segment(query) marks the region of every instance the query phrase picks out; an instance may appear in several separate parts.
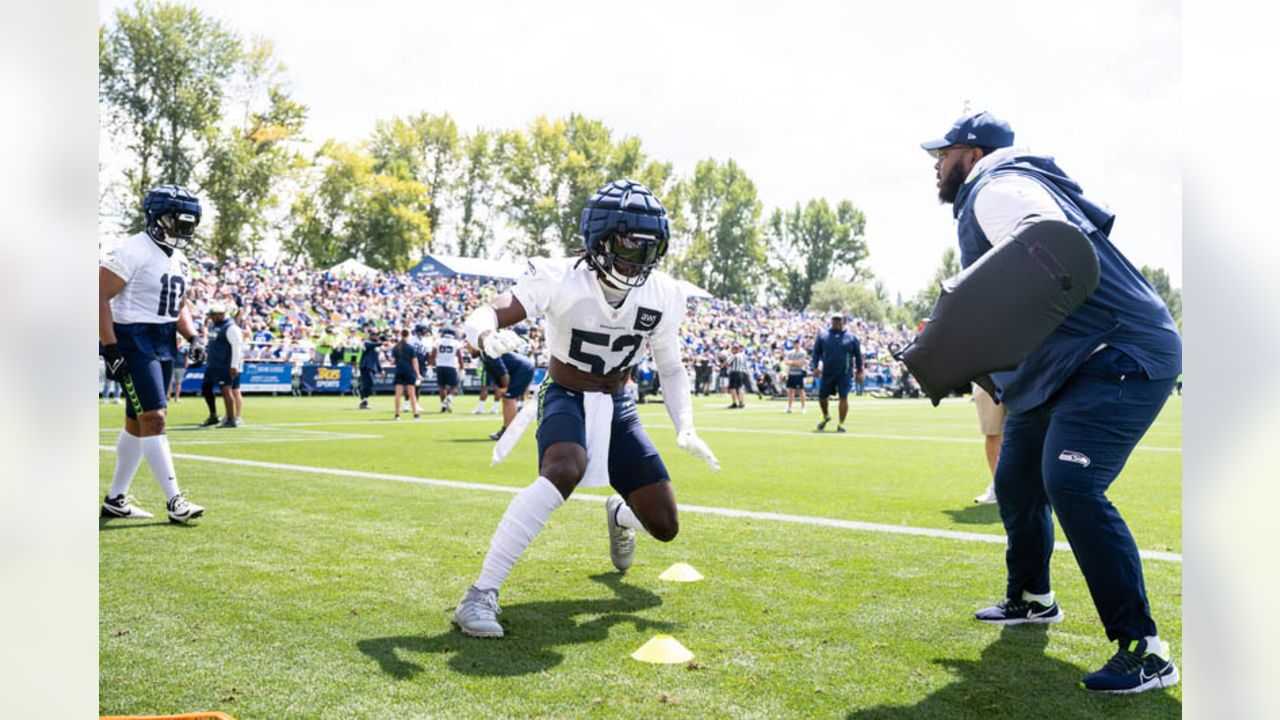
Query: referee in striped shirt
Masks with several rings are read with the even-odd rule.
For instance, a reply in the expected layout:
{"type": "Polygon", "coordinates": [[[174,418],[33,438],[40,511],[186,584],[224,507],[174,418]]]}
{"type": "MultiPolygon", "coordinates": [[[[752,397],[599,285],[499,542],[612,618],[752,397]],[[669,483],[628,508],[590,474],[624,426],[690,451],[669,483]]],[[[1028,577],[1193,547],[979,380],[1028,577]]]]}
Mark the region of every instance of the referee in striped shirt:
{"type": "Polygon", "coordinates": [[[731,403],[729,409],[739,409],[744,408],[745,389],[749,384],[749,363],[742,344],[736,341],[732,346],[733,354],[729,359],[727,365],[731,403]]]}

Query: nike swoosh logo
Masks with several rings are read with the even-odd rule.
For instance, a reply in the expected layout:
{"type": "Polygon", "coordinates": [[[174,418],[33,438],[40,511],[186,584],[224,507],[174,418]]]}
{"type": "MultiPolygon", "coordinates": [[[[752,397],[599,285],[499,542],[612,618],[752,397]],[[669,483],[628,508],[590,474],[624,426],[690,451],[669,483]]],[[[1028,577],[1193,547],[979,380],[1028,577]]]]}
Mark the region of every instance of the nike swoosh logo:
{"type": "Polygon", "coordinates": [[[1028,615],[1029,618],[1037,618],[1045,616],[1051,614],[1054,610],[1053,606],[1041,612],[1030,611],[1028,615]]]}

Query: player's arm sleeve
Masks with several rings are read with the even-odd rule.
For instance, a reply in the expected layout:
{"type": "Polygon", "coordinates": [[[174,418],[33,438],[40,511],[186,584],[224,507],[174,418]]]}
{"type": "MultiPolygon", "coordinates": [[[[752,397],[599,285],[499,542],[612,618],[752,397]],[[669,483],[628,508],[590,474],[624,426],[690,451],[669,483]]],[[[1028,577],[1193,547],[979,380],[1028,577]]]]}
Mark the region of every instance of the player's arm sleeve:
{"type": "Polygon", "coordinates": [[[862,372],[864,368],[864,360],[859,341],[855,338],[853,345],[854,358],[857,372],[862,372]]]}
{"type": "Polygon", "coordinates": [[[99,265],[122,279],[127,283],[131,281],[136,269],[136,263],[128,251],[128,244],[122,241],[108,245],[100,254],[99,265]]]}
{"type": "Polygon", "coordinates": [[[558,264],[549,258],[530,258],[524,273],[512,288],[511,292],[524,308],[527,316],[532,319],[545,313],[557,288],[563,280],[564,270],[563,260],[558,264]]]}
{"type": "Polygon", "coordinates": [[[231,348],[231,367],[238,371],[242,371],[244,355],[244,339],[242,330],[236,324],[231,324],[227,332],[227,338],[231,348]]]}
{"type": "Polygon", "coordinates": [[[811,356],[810,366],[811,370],[816,370],[822,353],[822,339],[820,334],[815,340],[811,356]]]}
{"type": "Polygon", "coordinates": [[[1046,189],[1036,181],[1019,175],[1004,175],[992,179],[980,189],[974,201],[974,216],[986,237],[993,247],[1001,244],[1016,234],[1026,225],[1043,220],[1068,221],[1058,204],[1046,189]]]}
{"type": "Polygon", "coordinates": [[[677,296],[670,305],[662,327],[651,338],[650,343],[656,369],[660,382],[664,405],[675,427],[678,437],[682,431],[693,429],[691,392],[687,374],[684,368],[679,330],[686,308],[684,294],[677,289],[677,296]]]}

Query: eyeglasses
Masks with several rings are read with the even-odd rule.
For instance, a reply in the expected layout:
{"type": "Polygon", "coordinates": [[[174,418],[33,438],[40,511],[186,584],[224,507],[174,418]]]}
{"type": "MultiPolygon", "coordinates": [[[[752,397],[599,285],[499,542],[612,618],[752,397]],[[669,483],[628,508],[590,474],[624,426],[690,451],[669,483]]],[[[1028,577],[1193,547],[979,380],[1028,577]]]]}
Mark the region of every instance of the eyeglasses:
{"type": "Polygon", "coordinates": [[[961,144],[953,144],[933,151],[931,152],[932,156],[939,160],[944,159],[947,154],[955,150],[960,150],[964,151],[973,149],[977,146],[961,144]]]}

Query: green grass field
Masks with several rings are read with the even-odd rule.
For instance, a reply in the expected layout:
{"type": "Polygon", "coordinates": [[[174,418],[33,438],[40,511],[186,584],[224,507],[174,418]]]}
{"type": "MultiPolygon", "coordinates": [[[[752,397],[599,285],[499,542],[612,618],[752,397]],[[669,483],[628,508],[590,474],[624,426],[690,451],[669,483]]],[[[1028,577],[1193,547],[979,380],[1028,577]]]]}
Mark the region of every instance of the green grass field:
{"type": "MultiPolygon", "coordinates": [[[[197,397],[170,408],[170,436],[182,488],[208,512],[189,527],[163,523],[163,497],[144,464],[131,491],[157,521],[100,521],[100,711],[108,715],[222,710],[239,718],[580,717],[1180,717],[1182,687],[1130,697],[1095,697],[1077,688],[1079,677],[1101,665],[1112,653],[1070,552],[1055,553],[1054,584],[1067,619],[1060,625],[1001,629],[974,622],[970,612],[999,598],[1004,588],[1002,529],[995,508],[971,503],[989,480],[973,405],[957,398],[933,409],[926,401],[853,400],[847,435],[815,434],[816,402],[805,415],[782,415],[780,402],[755,402],[731,412],[722,398],[697,401],[696,423],[724,466],[718,475],[678,450],[661,404],[643,405],[640,411],[672,474],[683,512],[680,537],[666,545],[641,536],[635,566],[624,576],[612,571],[601,502],[566,502],[526,553],[502,590],[504,640],[465,639],[448,622],[454,604],[476,576],[493,529],[512,495],[536,476],[532,428],[504,465],[488,465],[496,416],[471,416],[475,398],[461,399],[453,416],[436,415],[438,400],[427,400],[423,422],[390,422],[390,398],[375,398],[372,411],[358,411],[352,398],[250,398],[239,430],[194,429],[206,410],[197,397]],[[696,506],[992,535],[996,543],[695,512],[696,506]],[[658,632],[672,634],[697,656],[689,665],[650,665],[631,660],[630,653],[658,632]],[[700,583],[666,583],[657,576],[674,562],[689,562],[707,578],[700,583]],[[415,477],[483,484],[481,488],[411,482],[415,477]]],[[[1162,554],[1144,563],[1153,613],[1177,660],[1181,650],[1181,400],[1173,397],[1110,493],[1143,549],[1162,554]]],[[[115,405],[101,407],[99,445],[113,447],[123,412],[115,405]]],[[[115,453],[105,449],[100,456],[100,495],[109,485],[115,453]]]]}

